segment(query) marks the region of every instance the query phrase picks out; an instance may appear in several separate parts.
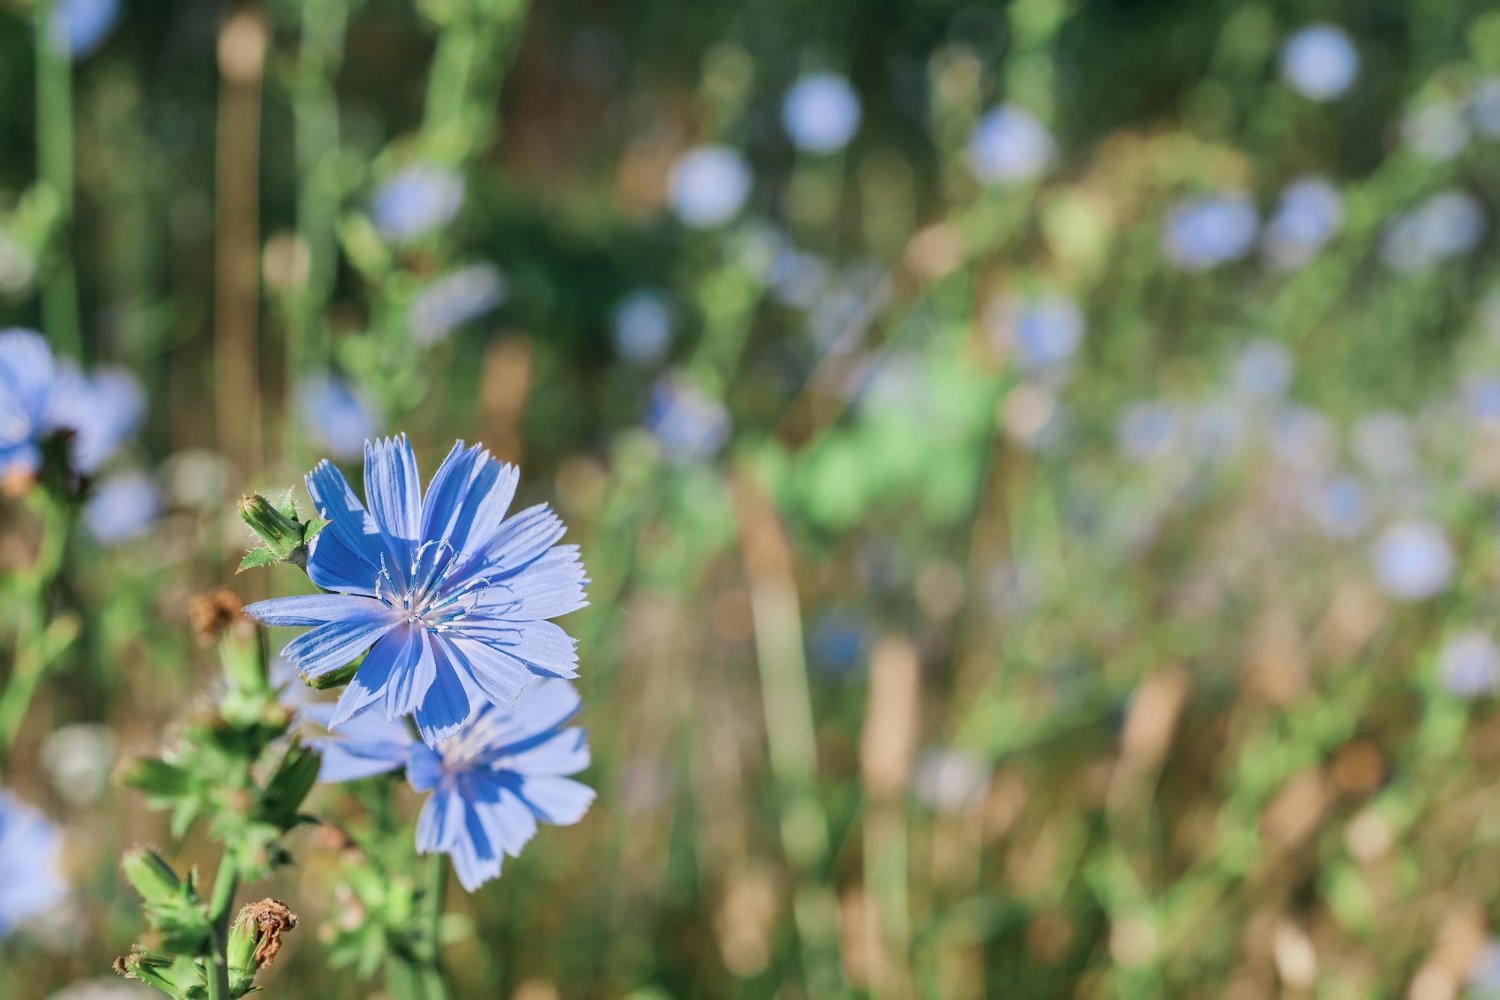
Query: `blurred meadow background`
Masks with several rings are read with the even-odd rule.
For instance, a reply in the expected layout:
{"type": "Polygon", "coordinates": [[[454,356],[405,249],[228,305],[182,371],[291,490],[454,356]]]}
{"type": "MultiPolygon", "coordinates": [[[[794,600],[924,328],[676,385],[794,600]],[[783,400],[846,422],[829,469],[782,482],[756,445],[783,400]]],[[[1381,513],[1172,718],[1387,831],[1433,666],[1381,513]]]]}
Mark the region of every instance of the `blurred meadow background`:
{"type": "MultiPolygon", "coordinates": [[[[201,830],[180,837],[115,775],[208,702],[217,668],[189,621],[194,595],[227,586],[247,600],[307,588],[289,567],[234,574],[249,537],[235,513],[240,494],[292,487],[320,457],[354,463],[367,436],[407,431],[427,475],[459,436],[522,465],[521,501],[554,503],[590,570],[590,606],[565,621],[576,638],[597,801],[579,826],[546,831],[477,894],[452,893],[447,962],[456,998],[1197,997],[1500,997],[1500,649],[1500,548],[1500,14],[1479,0],[1081,0],[669,3],[658,0],[6,0],[0,4],[0,325],[40,329],[58,354],[119,380],[125,439],[91,479],[79,532],[60,554],[13,481],[0,508],[2,676],[15,672],[33,566],[60,559],[47,613],[67,635],[4,754],[4,787],[60,828],[64,902],[0,932],[0,997],[93,1000],[155,995],[108,972],[142,924],[116,863],[127,846],[150,842],[184,864],[212,859],[201,830]]],[[[268,998],[385,997],[361,964],[369,897],[325,828],[291,835],[296,865],[244,893],[285,899],[303,918],[264,984],[268,998]]],[[[357,830],[361,807],[317,790],[308,809],[357,830]]]]}

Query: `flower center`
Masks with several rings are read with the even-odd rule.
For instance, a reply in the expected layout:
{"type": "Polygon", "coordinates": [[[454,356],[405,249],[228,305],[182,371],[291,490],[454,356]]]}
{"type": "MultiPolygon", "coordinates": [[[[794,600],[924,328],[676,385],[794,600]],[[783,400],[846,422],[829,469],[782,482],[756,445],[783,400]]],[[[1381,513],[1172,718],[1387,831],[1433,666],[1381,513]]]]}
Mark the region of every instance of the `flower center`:
{"type": "Polygon", "coordinates": [[[407,623],[439,631],[453,628],[466,617],[473,603],[473,593],[486,584],[486,578],[480,577],[459,583],[454,580],[455,573],[462,568],[460,553],[445,541],[432,539],[415,548],[404,578],[392,572],[386,555],[382,554],[380,568],[375,584],[375,596],[393,609],[402,612],[407,623]]]}

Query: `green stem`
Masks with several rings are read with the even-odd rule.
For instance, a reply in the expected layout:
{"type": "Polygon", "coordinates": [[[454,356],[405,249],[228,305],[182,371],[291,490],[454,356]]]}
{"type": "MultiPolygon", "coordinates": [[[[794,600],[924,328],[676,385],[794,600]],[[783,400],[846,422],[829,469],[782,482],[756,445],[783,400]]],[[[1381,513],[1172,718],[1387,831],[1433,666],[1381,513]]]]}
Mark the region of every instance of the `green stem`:
{"type": "Polygon", "coordinates": [[[212,890],[209,913],[213,931],[208,979],[209,1000],[230,1000],[229,974],[227,948],[229,918],[238,881],[238,872],[233,860],[227,855],[221,859],[212,890]]]}
{"type": "Polygon", "coordinates": [[[23,610],[17,630],[16,647],[11,676],[0,695],[0,752],[8,753],[13,746],[32,700],[52,661],[61,650],[61,644],[49,642],[47,632],[47,605],[49,596],[62,569],[73,519],[71,506],[37,490],[42,507],[43,531],[36,561],[30,571],[20,578],[20,603],[23,610]]]}
{"type": "Polygon", "coordinates": [[[443,914],[447,882],[447,859],[444,854],[434,853],[428,857],[426,864],[426,886],[422,897],[421,920],[424,944],[421,980],[426,1000],[448,1000],[449,993],[441,970],[441,954],[440,925],[443,914]]]}
{"type": "Polygon", "coordinates": [[[37,167],[39,183],[56,199],[57,215],[51,250],[52,260],[44,267],[41,279],[42,309],[47,334],[60,351],[81,358],[82,345],[78,312],[75,274],[70,243],[73,217],[73,124],[71,55],[59,51],[52,41],[50,25],[53,0],[41,0],[34,6],[35,81],[37,125],[37,167]]]}

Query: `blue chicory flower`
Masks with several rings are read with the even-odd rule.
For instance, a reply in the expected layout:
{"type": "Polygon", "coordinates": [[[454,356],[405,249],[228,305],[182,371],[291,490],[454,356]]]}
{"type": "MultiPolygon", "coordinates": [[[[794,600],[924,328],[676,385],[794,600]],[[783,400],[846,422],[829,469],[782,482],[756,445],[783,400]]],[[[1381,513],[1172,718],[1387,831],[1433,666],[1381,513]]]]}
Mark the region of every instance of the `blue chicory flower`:
{"type": "Polygon", "coordinates": [[[1056,155],[1056,144],[1045,126],[1028,111],[1011,104],[1004,104],[989,111],[977,121],[968,141],[967,154],[970,169],[977,180],[986,185],[1021,182],[1035,178],[1051,164],[1056,155]]]}
{"type": "Polygon", "coordinates": [[[1267,257],[1274,266],[1290,270],[1306,265],[1341,229],[1344,219],[1343,199],[1336,187],[1322,177],[1310,176],[1295,180],[1283,190],[1276,208],[1265,228],[1263,244],[1267,257]]]}
{"type": "Polygon", "coordinates": [[[424,739],[432,745],[474,721],[487,705],[512,706],[534,676],[575,677],[577,657],[574,640],[549,619],[582,608],[586,581],[576,546],[558,546],[565,527],[545,503],[506,517],[520,473],[514,466],[494,460],[484,448],[456,443],[432,479],[424,498],[411,443],[403,436],[366,443],[364,474],[367,509],[335,466],[325,460],[306,476],[306,486],[318,513],[329,522],[308,547],[307,575],[328,594],[275,598],[248,606],[245,613],[270,626],[313,626],[281,651],[305,677],[319,677],[366,655],[340,699],[329,724],[334,728],[379,704],[389,720],[413,714],[424,739]]]}
{"type": "Polygon", "coordinates": [[[13,329],[0,332],[0,471],[35,472],[41,460],[40,442],[51,434],[70,432],[69,461],[74,472],[90,475],[114,454],[139,424],[144,412],[144,396],[137,381],[124,370],[106,369],[87,376],[69,363],[56,361],[45,339],[33,330],[13,329]]]}
{"type": "Polygon", "coordinates": [[[97,484],[85,504],[82,514],[83,524],[91,536],[102,545],[113,546],[141,536],[160,518],[162,504],[160,492],[151,476],[139,470],[131,470],[112,475],[97,484]]]}
{"type": "Polygon", "coordinates": [[[1286,41],[1281,52],[1281,72],[1286,81],[1303,96],[1315,101],[1329,101],[1345,93],[1357,77],[1359,66],[1358,53],[1345,30],[1330,24],[1313,24],[1299,30],[1286,41]]]}
{"type": "Polygon", "coordinates": [[[1429,269],[1451,258],[1470,253],[1484,237],[1487,227],[1484,211],[1478,199],[1462,190],[1445,190],[1432,195],[1412,209],[1396,217],[1385,230],[1381,251],[1387,265],[1400,273],[1415,273],[1429,269]]]}
{"type": "Polygon", "coordinates": [[[668,200],[673,211],[684,224],[696,228],[712,228],[729,221],[741,210],[753,186],[751,171],[744,158],[737,150],[724,146],[703,146],[688,151],[673,166],[669,180],[668,200]]]}
{"type": "Polygon", "coordinates": [[[66,886],[59,872],[61,838],[57,828],[38,811],[6,791],[0,789],[0,938],[6,937],[24,921],[52,907],[64,897],[66,886]]]}
{"type": "Polygon", "coordinates": [[[463,177],[451,169],[425,164],[419,164],[406,167],[382,183],[371,198],[370,209],[375,226],[387,241],[397,244],[407,243],[449,223],[457,214],[463,203],[465,188],[463,177]]]}
{"type": "Polygon", "coordinates": [[[459,327],[500,306],[506,298],[507,284],[499,269],[490,264],[477,264],[465,267],[436,279],[419,292],[408,309],[408,321],[414,341],[423,345],[431,345],[445,338],[459,327]]]}
{"type": "Polygon", "coordinates": [[[1439,163],[1451,161],[1468,146],[1471,134],[1469,120],[1464,106],[1454,101],[1444,100],[1423,105],[1409,110],[1401,121],[1401,134],[1404,144],[1426,160],[1439,163]]]}
{"type": "Polygon", "coordinates": [[[822,72],[802,77],[786,93],[781,106],[782,123],[793,144],[799,149],[816,153],[835,152],[847,145],[857,130],[861,119],[861,106],[859,97],[846,79],[836,73],[822,72]]]}
{"type": "Polygon", "coordinates": [[[723,405],[680,376],[668,375],[659,379],[653,389],[646,417],[646,425],[669,460],[690,464],[712,458],[727,442],[731,429],[730,419],[723,405]]]}
{"type": "Polygon", "coordinates": [[[634,365],[647,366],[658,363],[664,359],[671,345],[674,322],[674,312],[670,301],[664,292],[653,289],[638,289],[625,296],[616,306],[611,317],[612,335],[615,347],[620,356],[634,365]]]}
{"type": "MultiPolygon", "coordinates": [[[[416,841],[419,853],[448,853],[461,884],[471,892],[500,874],[503,855],[516,857],[535,833],[538,820],[563,827],[580,821],[594,799],[593,790],[569,777],[588,767],[590,756],[583,729],[563,727],[578,711],[580,700],[575,688],[565,680],[552,679],[533,682],[508,709],[485,707],[470,727],[429,747],[413,739],[404,726],[372,714],[357,719],[333,737],[312,740],[322,756],[320,780],[330,782],[353,780],[404,768],[408,782],[418,791],[431,793],[419,816],[416,841]]],[[[310,706],[303,711],[317,722],[327,718],[326,706],[310,706]]]]}
{"type": "Polygon", "coordinates": [[[1410,520],[1396,523],[1386,528],[1371,546],[1370,556],[1378,585],[1390,596],[1401,601],[1421,601],[1439,594],[1449,584],[1454,568],[1454,556],[1450,543],[1441,528],[1428,521],[1410,520]]]}
{"type": "Polygon", "coordinates": [[[120,5],[119,0],[56,0],[48,13],[48,31],[49,43],[56,52],[76,60],[85,57],[102,45],[117,21],[120,5]]]}
{"type": "Polygon", "coordinates": [[[375,409],[365,397],[349,386],[345,380],[332,374],[312,374],[299,379],[295,392],[295,404],[302,426],[313,440],[338,459],[349,459],[361,454],[366,441],[376,435],[380,428],[375,409]]]}
{"type": "Polygon", "coordinates": [[[1192,271],[1206,270],[1242,257],[1252,247],[1258,228],[1255,206],[1245,194],[1234,192],[1187,198],[1171,207],[1163,222],[1161,240],[1167,255],[1182,269],[1192,271]]]}
{"type": "Polygon", "coordinates": [[[1459,698],[1472,699],[1492,693],[1500,680],[1500,650],[1488,634],[1476,629],[1467,629],[1455,633],[1445,640],[1438,654],[1439,679],[1445,689],[1459,698]]]}

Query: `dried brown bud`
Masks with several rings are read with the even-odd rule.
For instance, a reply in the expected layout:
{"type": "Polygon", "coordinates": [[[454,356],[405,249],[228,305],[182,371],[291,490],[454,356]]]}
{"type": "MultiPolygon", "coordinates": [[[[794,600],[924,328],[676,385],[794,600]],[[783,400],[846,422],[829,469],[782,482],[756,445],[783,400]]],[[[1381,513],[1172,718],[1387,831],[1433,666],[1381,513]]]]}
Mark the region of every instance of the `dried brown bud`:
{"type": "Polygon", "coordinates": [[[248,627],[249,621],[243,614],[243,603],[235,593],[225,588],[220,588],[191,597],[188,603],[188,616],[194,633],[205,646],[212,644],[231,628],[243,626],[248,627]]]}
{"type": "Polygon", "coordinates": [[[253,929],[256,941],[253,958],[257,971],[272,963],[281,950],[283,934],[295,928],[298,923],[298,916],[283,903],[275,899],[268,898],[246,905],[236,919],[236,928],[253,929]]]}

